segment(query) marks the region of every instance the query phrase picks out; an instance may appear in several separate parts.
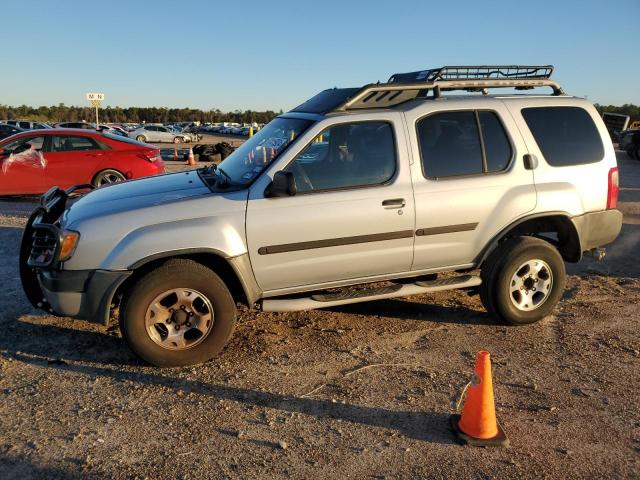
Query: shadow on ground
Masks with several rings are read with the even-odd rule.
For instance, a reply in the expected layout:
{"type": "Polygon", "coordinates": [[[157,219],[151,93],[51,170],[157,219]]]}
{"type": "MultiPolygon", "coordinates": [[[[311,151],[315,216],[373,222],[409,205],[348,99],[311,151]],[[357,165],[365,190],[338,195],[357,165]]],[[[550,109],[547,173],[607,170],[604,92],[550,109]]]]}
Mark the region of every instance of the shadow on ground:
{"type": "Polygon", "coordinates": [[[218,400],[229,400],[249,405],[303,414],[323,418],[341,419],[348,422],[394,430],[409,438],[435,443],[448,444],[454,443],[449,426],[449,413],[426,411],[397,411],[381,408],[338,403],[322,399],[304,398],[244,388],[212,384],[196,380],[178,379],[157,373],[149,373],[141,371],[126,371],[115,368],[58,362],[52,362],[45,358],[30,355],[14,350],[4,350],[3,355],[14,360],[39,367],[84,374],[93,377],[107,377],[119,382],[125,381],[152,386],[160,386],[175,392],[192,393],[209,396],[218,400]]]}

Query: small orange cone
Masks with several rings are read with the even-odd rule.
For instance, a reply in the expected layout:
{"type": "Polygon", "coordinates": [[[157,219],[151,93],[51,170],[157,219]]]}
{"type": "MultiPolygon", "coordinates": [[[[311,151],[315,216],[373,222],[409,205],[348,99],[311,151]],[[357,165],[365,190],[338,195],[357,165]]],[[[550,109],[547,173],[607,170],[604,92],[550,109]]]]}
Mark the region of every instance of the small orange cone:
{"type": "Polygon", "coordinates": [[[456,414],[451,417],[451,423],[458,440],[465,444],[476,446],[508,446],[509,441],[496,419],[491,369],[490,353],[486,351],[481,351],[477,354],[474,375],[469,387],[461,416],[456,414]]]}
{"type": "Polygon", "coordinates": [[[196,165],[196,164],[192,148],[189,149],[188,158],[186,164],[189,165],[193,166],[196,165]]]}

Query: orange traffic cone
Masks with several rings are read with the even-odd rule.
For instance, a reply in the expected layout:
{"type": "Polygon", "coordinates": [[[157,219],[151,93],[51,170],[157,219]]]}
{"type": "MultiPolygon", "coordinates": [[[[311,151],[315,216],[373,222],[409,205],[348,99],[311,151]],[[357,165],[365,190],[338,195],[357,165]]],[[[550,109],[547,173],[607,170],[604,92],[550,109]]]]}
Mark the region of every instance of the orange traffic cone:
{"type": "Polygon", "coordinates": [[[496,419],[491,369],[490,353],[486,351],[480,351],[477,355],[474,376],[469,386],[461,416],[456,414],[451,417],[451,423],[456,436],[461,443],[476,446],[508,446],[509,441],[496,419]]]}
{"type": "Polygon", "coordinates": [[[192,148],[189,149],[188,158],[186,164],[189,165],[193,166],[196,165],[196,164],[192,148]]]}

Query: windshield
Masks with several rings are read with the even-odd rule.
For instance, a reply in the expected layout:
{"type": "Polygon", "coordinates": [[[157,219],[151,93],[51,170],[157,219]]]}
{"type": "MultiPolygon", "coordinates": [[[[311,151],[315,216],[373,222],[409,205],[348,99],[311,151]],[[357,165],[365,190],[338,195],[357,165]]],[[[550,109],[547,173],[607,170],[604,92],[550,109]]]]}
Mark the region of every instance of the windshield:
{"type": "Polygon", "coordinates": [[[312,120],[278,117],[265,126],[236,150],[219,165],[218,169],[223,171],[233,184],[247,185],[254,179],[274,160],[302,133],[312,124],[312,120]]]}

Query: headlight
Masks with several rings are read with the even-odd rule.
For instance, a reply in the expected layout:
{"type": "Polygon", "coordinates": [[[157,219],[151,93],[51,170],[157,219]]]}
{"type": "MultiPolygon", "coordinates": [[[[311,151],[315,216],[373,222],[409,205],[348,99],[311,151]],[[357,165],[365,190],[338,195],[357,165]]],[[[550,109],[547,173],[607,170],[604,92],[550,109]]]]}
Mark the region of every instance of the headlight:
{"type": "Polygon", "coordinates": [[[63,237],[60,252],[59,260],[64,261],[68,260],[72,256],[75,251],[80,235],[78,232],[65,230],[63,233],[63,237]]]}

